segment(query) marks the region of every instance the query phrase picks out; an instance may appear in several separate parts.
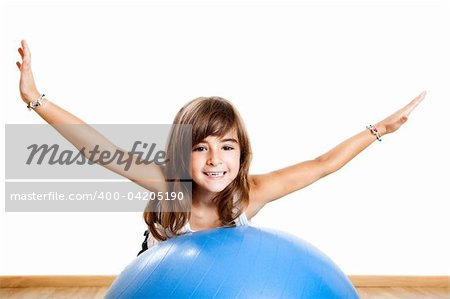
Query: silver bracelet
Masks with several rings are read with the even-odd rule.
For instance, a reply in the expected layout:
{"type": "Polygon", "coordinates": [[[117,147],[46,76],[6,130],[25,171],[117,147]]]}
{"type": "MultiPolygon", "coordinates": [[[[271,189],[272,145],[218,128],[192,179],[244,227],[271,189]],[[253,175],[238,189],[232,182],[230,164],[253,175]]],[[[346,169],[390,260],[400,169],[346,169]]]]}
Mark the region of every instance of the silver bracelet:
{"type": "Polygon", "coordinates": [[[42,104],[45,94],[42,94],[37,100],[36,102],[32,102],[30,101],[27,106],[27,107],[31,112],[31,110],[36,108],[38,106],[42,105],[42,104]]]}

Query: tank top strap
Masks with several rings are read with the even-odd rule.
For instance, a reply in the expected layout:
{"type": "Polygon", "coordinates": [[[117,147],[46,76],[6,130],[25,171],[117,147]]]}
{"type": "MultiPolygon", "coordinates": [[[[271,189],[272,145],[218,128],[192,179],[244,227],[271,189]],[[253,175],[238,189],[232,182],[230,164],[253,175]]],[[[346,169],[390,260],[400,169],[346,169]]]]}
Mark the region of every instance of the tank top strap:
{"type": "Polygon", "coordinates": [[[237,222],[236,225],[239,226],[247,226],[251,225],[251,224],[246,215],[245,210],[238,218],[239,225],[237,222]]]}
{"type": "Polygon", "coordinates": [[[181,232],[184,233],[191,233],[195,232],[195,231],[191,229],[189,222],[188,221],[182,229],[181,232]]]}

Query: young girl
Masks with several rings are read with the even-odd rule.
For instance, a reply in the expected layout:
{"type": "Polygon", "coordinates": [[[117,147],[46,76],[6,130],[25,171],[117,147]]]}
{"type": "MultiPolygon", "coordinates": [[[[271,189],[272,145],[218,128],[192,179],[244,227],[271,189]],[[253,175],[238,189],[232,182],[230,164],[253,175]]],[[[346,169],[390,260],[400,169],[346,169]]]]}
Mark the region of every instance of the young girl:
{"type": "MultiPolygon", "coordinates": [[[[224,226],[245,225],[268,203],[307,186],[324,177],[338,170],[373,142],[385,135],[396,131],[407,121],[410,114],[424,98],[426,93],[422,92],[407,105],[383,120],[351,137],[319,157],[262,175],[248,175],[252,153],[248,136],[243,122],[237,111],[231,103],[221,97],[200,97],[186,104],[175,117],[174,124],[192,125],[192,150],[190,154],[190,161],[185,161],[176,155],[175,149],[183,142],[180,131],[174,129],[169,137],[167,156],[171,157],[165,168],[151,164],[133,163],[129,171],[124,171],[119,165],[112,163],[104,166],[151,191],[166,190],[167,186],[157,183],[167,179],[180,178],[187,173],[192,177],[191,211],[169,212],[163,209],[144,212],[144,218],[148,226],[147,237],[141,252],[159,242],[183,233],[224,226]],[[144,175],[161,180],[143,180],[144,175]]],[[[83,121],[59,107],[46,98],[37,89],[32,75],[30,50],[26,42],[22,40],[19,52],[23,61],[16,63],[20,71],[20,94],[25,103],[51,125],[62,124],[85,124],[83,121]]],[[[115,151],[117,148],[92,128],[87,134],[82,136],[73,132],[59,132],[79,149],[89,143],[88,137],[108,150],[115,151]]],[[[189,193],[182,183],[174,182],[171,188],[189,193]]]]}

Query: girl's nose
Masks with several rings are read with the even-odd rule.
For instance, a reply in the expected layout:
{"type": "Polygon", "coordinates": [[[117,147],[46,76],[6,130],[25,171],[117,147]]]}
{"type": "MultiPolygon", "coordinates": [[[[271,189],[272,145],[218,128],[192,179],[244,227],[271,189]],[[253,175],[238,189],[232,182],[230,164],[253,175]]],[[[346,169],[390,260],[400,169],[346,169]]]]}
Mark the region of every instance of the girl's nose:
{"type": "Polygon", "coordinates": [[[219,155],[213,150],[211,150],[207,161],[208,165],[216,166],[217,165],[221,164],[221,161],[219,155]]]}

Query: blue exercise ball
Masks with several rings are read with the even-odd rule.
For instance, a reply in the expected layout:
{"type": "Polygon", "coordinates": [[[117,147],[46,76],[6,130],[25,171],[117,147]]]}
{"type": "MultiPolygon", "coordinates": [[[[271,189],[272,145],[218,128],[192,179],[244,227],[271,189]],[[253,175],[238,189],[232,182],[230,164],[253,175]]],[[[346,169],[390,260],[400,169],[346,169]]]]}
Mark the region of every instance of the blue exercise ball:
{"type": "Polygon", "coordinates": [[[167,240],[147,250],[126,267],[113,283],[105,298],[358,298],[358,294],[345,274],[326,256],[311,245],[294,236],[278,231],[247,226],[240,226],[231,228],[219,228],[191,233],[167,240]]]}

